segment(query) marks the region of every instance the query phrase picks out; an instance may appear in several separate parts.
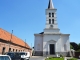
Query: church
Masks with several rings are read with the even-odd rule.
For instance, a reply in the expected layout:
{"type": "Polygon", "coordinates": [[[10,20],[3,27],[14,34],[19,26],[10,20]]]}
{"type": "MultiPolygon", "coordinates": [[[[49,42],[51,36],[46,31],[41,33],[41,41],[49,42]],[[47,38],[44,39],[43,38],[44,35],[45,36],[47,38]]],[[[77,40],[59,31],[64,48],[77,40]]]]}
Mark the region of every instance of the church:
{"type": "Polygon", "coordinates": [[[69,38],[70,34],[65,34],[61,33],[59,27],[58,29],[57,16],[56,15],[57,9],[54,8],[52,0],[49,0],[48,8],[46,10],[46,14],[45,12],[46,16],[46,24],[44,30],[43,28],[43,32],[39,33],[35,33],[34,36],[35,40],[34,38],[34,55],[40,56],[49,55],[56,55],[58,52],[60,54],[65,53],[65,54],[70,51],[70,43],[69,38]]]}

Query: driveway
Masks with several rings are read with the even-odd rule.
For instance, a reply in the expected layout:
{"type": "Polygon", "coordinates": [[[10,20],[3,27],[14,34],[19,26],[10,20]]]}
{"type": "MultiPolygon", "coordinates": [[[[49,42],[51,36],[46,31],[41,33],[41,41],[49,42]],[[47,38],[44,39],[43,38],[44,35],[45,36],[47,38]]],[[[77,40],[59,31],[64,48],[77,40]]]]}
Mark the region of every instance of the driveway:
{"type": "Polygon", "coordinates": [[[29,59],[32,60],[44,60],[45,58],[46,57],[38,56],[33,56],[29,59]]]}

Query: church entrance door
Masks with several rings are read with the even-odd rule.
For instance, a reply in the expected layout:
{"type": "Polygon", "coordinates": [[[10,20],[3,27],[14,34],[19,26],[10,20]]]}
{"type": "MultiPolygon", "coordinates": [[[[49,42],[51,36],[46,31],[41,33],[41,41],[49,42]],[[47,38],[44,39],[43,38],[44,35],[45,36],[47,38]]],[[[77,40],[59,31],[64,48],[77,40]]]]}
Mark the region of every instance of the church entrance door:
{"type": "Polygon", "coordinates": [[[53,44],[51,44],[49,45],[50,49],[50,55],[56,54],[55,53],[55,45],[53,44]]]}

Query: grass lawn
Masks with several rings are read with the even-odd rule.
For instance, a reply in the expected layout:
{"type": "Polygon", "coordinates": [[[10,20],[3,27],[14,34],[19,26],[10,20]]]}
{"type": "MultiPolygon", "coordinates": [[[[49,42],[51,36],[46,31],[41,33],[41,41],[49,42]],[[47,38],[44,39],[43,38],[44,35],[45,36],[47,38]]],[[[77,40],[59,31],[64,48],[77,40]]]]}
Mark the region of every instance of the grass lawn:
{"type": "Polygon", "coordinates": [[[45,60],[64,60],[64,58],[54,58],[50,57],[52,58],[48,58],[45,60]]]}

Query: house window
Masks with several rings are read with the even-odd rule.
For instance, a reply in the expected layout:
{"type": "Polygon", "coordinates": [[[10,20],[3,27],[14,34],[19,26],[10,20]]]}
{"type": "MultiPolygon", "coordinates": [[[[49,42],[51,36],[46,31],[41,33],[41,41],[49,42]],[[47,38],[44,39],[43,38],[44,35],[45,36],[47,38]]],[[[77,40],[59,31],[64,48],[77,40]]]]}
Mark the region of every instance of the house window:
{"type": "Polygon", "coordinates": [[[3,47],[2,52],[3,55],[5,52],[5,47],[3,47]]]}
{"type": "Polygon", "coordinates": [[[9,52],[11,52],[11,48],[9,48],[9,52]]]}
{"type": "Polygon", "coordinates": [[[52,13],[52,17],[54,17],[54,13],[52,13]]]}
{"type": "Polygon", "coordinates": [[[14,53],[14,48],[13,51],[14,53]]]}
{"type": "Polygon", "coordinates": [[[51,17],[51,13],[49,13],[49,17],[51,17]]]}
{"type": "Polygon", "coordinates": [[[54,24],[54,19],[52,19],[52,24],[54,24]]]}
{"type": "Polygon", "coordinates": [[[17,48],[16,51],[17,53],[17,48]]]}
{"type": "Polygon", "coordinates": [[[51,19],[49,19],[49,24],[51,24],[51,19]]]}

